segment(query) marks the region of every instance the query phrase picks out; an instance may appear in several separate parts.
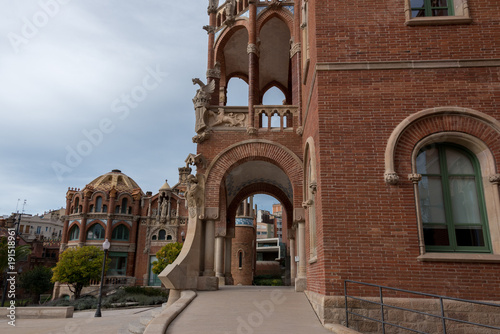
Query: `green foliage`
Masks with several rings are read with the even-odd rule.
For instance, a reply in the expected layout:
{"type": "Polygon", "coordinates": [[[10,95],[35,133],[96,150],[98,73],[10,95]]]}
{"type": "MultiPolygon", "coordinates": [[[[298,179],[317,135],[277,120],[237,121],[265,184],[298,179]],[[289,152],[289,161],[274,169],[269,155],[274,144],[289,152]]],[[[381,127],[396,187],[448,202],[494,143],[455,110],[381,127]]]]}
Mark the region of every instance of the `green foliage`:
{"type": "MultiPolygon", "coordinates": [[[[137,306],[154,305],[162,304],[168,300],[168,292],[162,289],[134,287],[118,288],[115,292],[106,296],[103,296],[102,303],[102,308],[109,308],[126,306],[126,303],[135,302],[137,306]],[[153,289],[157,292],[152,292],[153,289]]],[[[74,306],[75,310],[94,309],[97,307],[97,300],[95,297],[86,295],[77,300],[66,300],[62,298],[57,300],[52,301],[47,304],[49,306],[74,306]]]]}
{"type": "Polygon", "coordinates": [[[33,303],[39,301],[40,294],[51,291],[53,287],[53,283],[51,282],[52,274],[53,274],[51,269],[47,267],[42,266],[38,266],[29,271],[23,272],[20,276],[20,287],[32,296],[33,303]]]}
{"type": "MultiPolygon", "coordinates": [[[[9,246],[7,237],[0,237],[0,272],[4,271],[8,268],[9,258],[9,246]]],[[[29,245],[24,245],[20,246],[16,246],[15,251],[14,262],[17,262],[30,254],[31,250],[29,245]]],[[[9,261],[12,262],[14,261],[9,261]]]]}
{"type": "Polygon", "coordinates": [[[135,286],[128,286],[123,288],[124,291],[129,294],[142,294],[148,296],[157,296],[168,297],[168,291],[158,288],[147,287],[135,286]]]}
{"type": "Polygon", "coordinates": [[[153,267],[152,268],[152,272],[157,275],[159,275],[167,265],[172,264],[179,254],[182,248],[183,244],[178,242],[174,243],[170,243],[161,248],[156,254],[157,261],[152,262],[153,267]]]}
{"type": "Polygon", "coordinates": [[[262,286],[282,286],[284,285],[282,280],[281,277],[280,277],[273,275],[261,275],[259,276],[255,276],[253,281],[253,285],[262,286]]]}
{"type": "MultiPolygon", "coordinates": [[[[104,252],[96,246],[84,246],[77,248],[69,248],[60,255],[59,261],[53,271],[52,283],[53,282],[67,283],[71,291],[75,295],[75,299],[79,298],[83,287],[90,285],[90,281],[100,281],[104,252]]],[[[107,259],[106,264],[106,270],[110,263],[110,259],[107,259]]]]}

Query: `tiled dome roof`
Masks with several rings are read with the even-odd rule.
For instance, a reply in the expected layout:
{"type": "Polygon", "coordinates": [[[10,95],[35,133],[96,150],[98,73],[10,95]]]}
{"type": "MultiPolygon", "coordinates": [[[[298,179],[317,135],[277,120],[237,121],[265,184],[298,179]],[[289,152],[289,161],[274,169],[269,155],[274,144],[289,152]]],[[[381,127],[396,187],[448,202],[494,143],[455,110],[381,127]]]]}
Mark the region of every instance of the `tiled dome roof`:
{"type": "Polygon", "coordinates": [[[97,191],[110,191],[113,187],[119,192],[128,192],[132,193],[132,191],[138,189],[142,192],[139,186],[133,179],[128,176],[124,174],[119,170],[115,169],[110,172],[100,176],[88,184],[92,188],[97,191]]]}

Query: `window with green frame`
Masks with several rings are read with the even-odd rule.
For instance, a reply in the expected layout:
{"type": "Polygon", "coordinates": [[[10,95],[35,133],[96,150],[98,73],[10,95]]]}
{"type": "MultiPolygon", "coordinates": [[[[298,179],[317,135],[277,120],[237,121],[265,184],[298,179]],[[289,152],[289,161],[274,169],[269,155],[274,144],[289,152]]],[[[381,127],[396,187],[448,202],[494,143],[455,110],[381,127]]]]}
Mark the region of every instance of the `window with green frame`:
{"type": "Polygon", "coordinates": [[[79,239],[79,235],[80,231],[79,226],[75,225],[70,229],[69,238],[69,240],[77,240],[79,239]]]}
{"type": "Polygon", "coordinates": [[[476,157],[466,149],[452,144],[433,144],[422,149],[417,156],[416,163],[417,172],[423,176],[418,186],[425,245],[427,251],[448,252],[491,252],[483,189],[482,189],[480,168],[476,157]]]}
{"type": "Polygon", "coordinates": [[[418,17],[448,16],[454,16],[454,0],[410,0],[412,16],[413,18],[418,17]]]}
{"type": "Polygon", "coordinates": [[[128,253],[124,252],[110,252],[109,255],[109,259],[111,260],[108,271],[107,270],[107,275],[114,276],[126,276],[127,263],[128,253]]]}
{"type": "Polygon", "coordinates": [[[87,233],[87,240],[103,240],[105,235],[105,231],[103,227],[100,224],[96,223],[90,227],[87,233]]]}
{"type": "Polygon", "coordinates": [[[127,241],[129,240],[129,230],[125,225],[121,224],[120,225],[113,229],[112,236],[112,240],[116,240],[127,241]]]}

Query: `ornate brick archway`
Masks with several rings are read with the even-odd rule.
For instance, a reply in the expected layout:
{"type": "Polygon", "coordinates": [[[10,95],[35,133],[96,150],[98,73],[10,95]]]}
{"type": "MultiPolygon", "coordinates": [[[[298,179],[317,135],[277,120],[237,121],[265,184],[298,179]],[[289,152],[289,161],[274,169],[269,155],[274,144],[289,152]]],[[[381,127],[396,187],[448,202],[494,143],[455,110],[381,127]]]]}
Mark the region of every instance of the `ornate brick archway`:
{"type": "Polygon", "coordinates": [[[268,162],[280,168],[288,177],[292,186],[293,192],[293,206],[300,206],[302,202],[302,181],[303,173],[301,160],[289,149],[279,144],[265,140],[248,140],[231,146],[222,152],[216,157],[208,168],[206,173],[207,177],[205,187],[205,207],[220,207],[221,191],[224,180],[229,171],[245,162],[259,160],[268,162]]]}

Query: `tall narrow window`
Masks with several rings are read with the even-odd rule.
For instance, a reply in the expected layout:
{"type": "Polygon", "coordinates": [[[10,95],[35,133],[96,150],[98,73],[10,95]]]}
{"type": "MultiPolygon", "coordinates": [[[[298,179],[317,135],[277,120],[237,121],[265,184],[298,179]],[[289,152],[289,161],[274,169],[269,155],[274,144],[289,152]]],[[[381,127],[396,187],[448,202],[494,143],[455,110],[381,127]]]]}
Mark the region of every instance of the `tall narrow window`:
{"type": "MultiPolygon", "coordinates": [[[[74,225],[70,230],[69,236],[69,240],[78,240],[79,238],[79,234],[80,230],[78,226],[76,225],[74,225]]],[[[28,232],[27,230],[26,232],[28,232]]]]}
{"type": "Polygon", "coordinates": [[[158,240],[165,240],[166,236],[166,231],[164,230],[160,230],[158,236],[158,240]]]}
{"type": "Polygon", "coordinates": [[[238,254],[238,266],[241,270],[242,267],[243,261],[243,255],[242,251],[239,251],[238,254]]]}
{"type": "Polygon", "coordinates": [[[127,198],[123,198],[121,204],[121,213],[123,214],[127,214],[128,200],[127,198]]]}
{"type": "Polygon", "coordinates": [[[102,197],[100,196],[96,198],[95,212],[101,212],[102,210],[102,197]]]}
{"type": "Polygon", "coordinates": [[[75,206],[74,204],[75,210],[76,211],[72,213],[78,213],[79,211],[79,200],[78,196],[75,200],[75,206]]]}
{"type": "Polygon", "coordinates": [[[451,144],[435,144],[426,147],[419,152],[416,161],[417,173],[422,174],[422,179],[419,183],[419,196],[425,244],[427,251],[463,252],[490,252],[489,234],[481,178],[481,174],[478,162],[474,155],[462,148],[451,144]]]}

